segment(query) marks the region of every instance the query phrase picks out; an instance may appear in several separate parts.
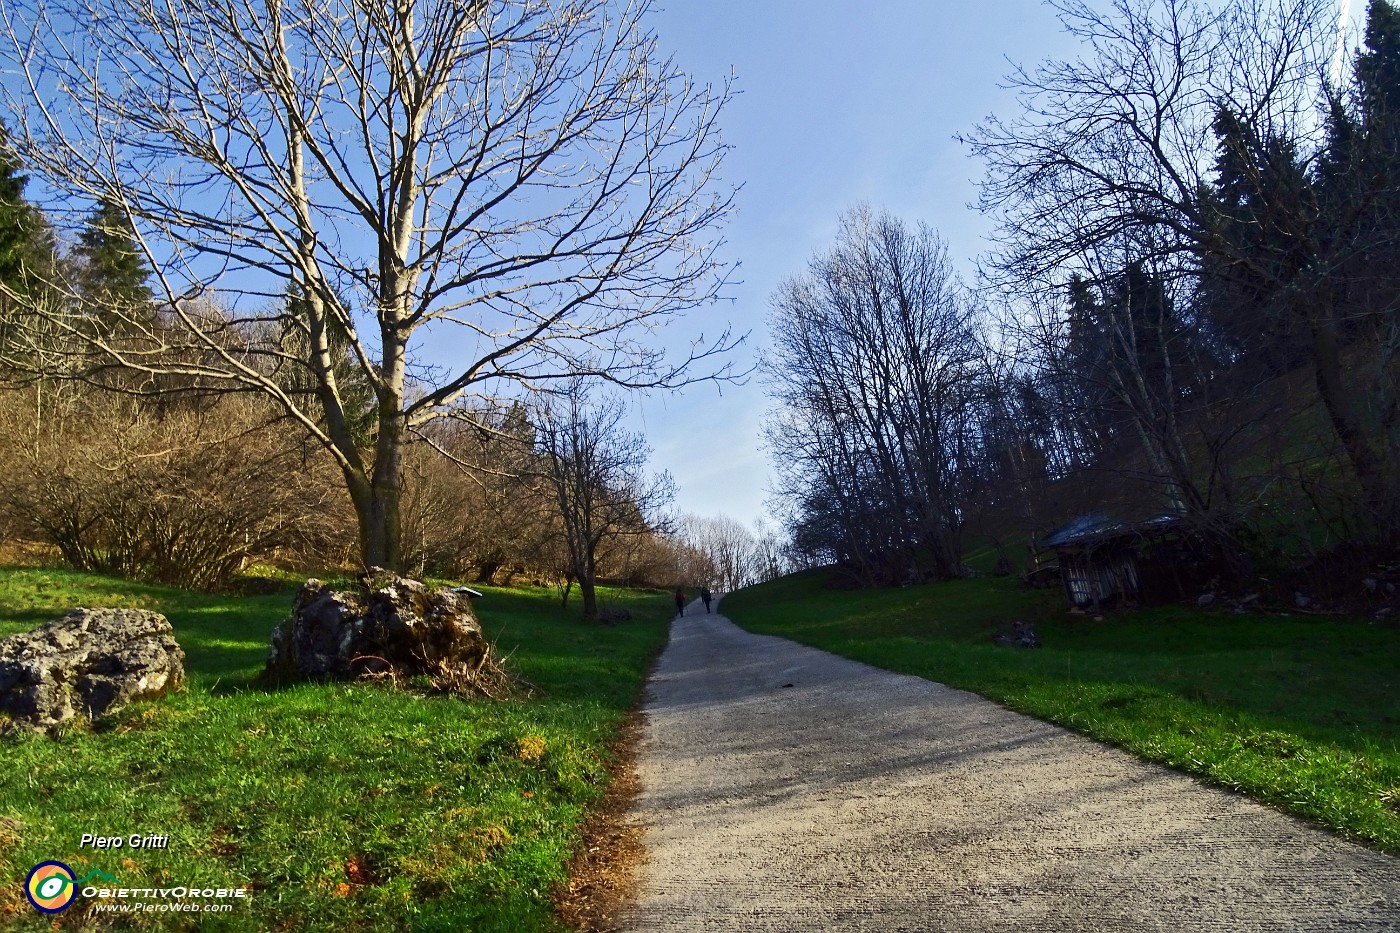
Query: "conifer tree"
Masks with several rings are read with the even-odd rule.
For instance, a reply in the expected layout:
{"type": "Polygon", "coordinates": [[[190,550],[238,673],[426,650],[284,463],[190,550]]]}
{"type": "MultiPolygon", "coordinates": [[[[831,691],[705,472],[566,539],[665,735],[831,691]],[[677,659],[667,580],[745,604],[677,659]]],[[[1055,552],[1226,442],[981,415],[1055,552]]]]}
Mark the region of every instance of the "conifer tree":
{"type": "Polygon", "coordinates": [[[1308,359],[1307,340],[1281,294],[1286,291],[1310,291],[1314,286],[1301,283],[1298,276],[1316,265],[1311,259],[1319,253],[1325,235],[1319,224],[1319,194],[1293,141],[1274,134],[1264,138],[1232,109],[1222,106],[1212,126],[1218,143],[1214,185],[1201,194],[1201,214],[1217,239],[1216,248],[1202,251],[1202,303],[1213,337],[1240,384],[1290,371],[1308,359]]]}
{"type": "Polygon", "coordinates": [[[299,287],[289,287],[285,300],[286,310],[281,322],[279,342],[284,360],[288,361],[288,371],[282,382],[286,389],[300,396],[313,397],[324,381],[332,382],[341,398],[349,431],[361,446],[372,445],[376,424],[375,396],[373,386],[355,362],[351,338],[346,329],[340,322],[333,320],[323,323],[326,330],[325,341],[328,347],[329,372],[318,379],[309,351],[315,340],[312,332],[317,323],[309,312],[307,297],[299,287]]]}
{"type": "Polygon", "coordinates": [[[15,346],[14,339],[18,314],[42,293],[50,293],[56,267],[53,236],[42,213],[24,197],[29,177],[22,173],[22,164],[9,144],[7,128],[0,122],[0,360],[12,364],[32,355],[31,350],[15,346]]]}
{"type": "Polygon", "coordinates": [[[20,173],[20,164],[7,145],[7,133],[0,123],[0,280],[7,284],[17,282],[34,223],[34,210],[23,197],[28,177],[20,173]]]}
{"type": "MultiPolygon", "coordinates": [[[[1387,0],[1373,0],[1369,7],[1365,37],[1366,50],[1359,55],[1356,62],[1355,75],[1363,123],[1369,136],[1379,137],[1378,141],[1393,143],[1400,134],[1400,11],[1387,0]]],[[[1392,145],[1386,148],[1393,161],[1396,155],[1392,145]]]]}
{"type": "Polygon", "coordinates": [[[1061,379],[1068,384],[1064,397],[1080,408],[1076,422],[1083,444],[1093,459],[1102,456],[1121,432],[1121,427],[1118,423],[1121,413],[1116,411],[1110,397],[1109,384],[1110,346],[1101,318],[1101,310],[1093,286],[1080,275],[1074,274],[1068,284],[1067,329],[1066,351],[1061,379]]]}
{"type": "Polygon", "coordinates": [[[1219,154],[1213,190],[1202,197],[1202,219],[1209,232],[1203,257],[1203,294],[1218,337],[1230,346],[1237,379],[1244,384],[1310,363],[1318,394],[1356,475],[1364,506],[1383,535],[1400,526],[1395,477],[1400,454],[1394,431],[1400,414],[1394,380],[1383,377],[1389,365],[1376,358],[1357,365],[1390,341],[1383,339],[1363,347],[1361,340],[1388,327],[1400,292],[1400,30],[1400,13],[1387,0],[1372,0],[1363,50],[1357,57],[1351,94],[1332,89],[1325,119],[1326,142],[1313,171],[1295,139],[1261,131],[1237,114],[1223,108],[1214,125],[1219,154]],[[1263,369],[1242,366],[1246,362],[1263,363],[1263,369]]]}
{"type": "Polygon", "coordinates": [[[150,271],[136,243],[133,225],[128,215],[118,204],[104,198],[90,216],[74,252],[79,264],[76,275],[78,292],[89,312],[97,319],[119,327],[145,321],[149,316],[153,294],[148,284],[150,271]]]}
{"type": "MultiPolygon", "coordinates": [[[[1329,203],[1337,241],[1353,246],[1353,254],[1345,268],[1343,310],[1348,321],[1377,323],[1377,311],[1393,304],[1400,295],[1400,11],[1386,0],[1372,0],[1368,13],[1364,51],[1357,56],[1354,74],[1357,112],[1353,122],[1329,121],[1329,149],[1325,163],[1336,175],[1329,203]]],[[[1354,322],[1347,330],[1358,330],[1354,322]]]]}

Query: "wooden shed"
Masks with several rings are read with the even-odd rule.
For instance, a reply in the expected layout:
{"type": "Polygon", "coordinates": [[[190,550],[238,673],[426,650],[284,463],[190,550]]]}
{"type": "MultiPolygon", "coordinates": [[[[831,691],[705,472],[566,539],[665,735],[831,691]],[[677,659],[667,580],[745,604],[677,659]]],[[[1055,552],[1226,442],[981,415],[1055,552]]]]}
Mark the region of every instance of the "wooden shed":
{"type": "Polygon", "coordinates": [[[1194,577],[1192,551],[1179,517],[1164,515],[1138,522],[1119,521],[1097,512],[1079,517],[1047,535],[1040,544],[1056,552],[1062,582],[1070,603],[1079,607],[1101,607],[1121,602],[1151,602],[1180,598],[1194,577]]]}

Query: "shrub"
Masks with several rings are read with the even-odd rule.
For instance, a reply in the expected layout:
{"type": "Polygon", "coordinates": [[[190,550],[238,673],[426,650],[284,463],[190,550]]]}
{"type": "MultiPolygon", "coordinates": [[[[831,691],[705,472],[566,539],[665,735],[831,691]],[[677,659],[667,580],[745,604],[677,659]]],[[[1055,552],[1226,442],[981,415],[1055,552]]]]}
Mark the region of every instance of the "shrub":
{"type": "Polygon", "coordinates": [[[39,388],[7,397],[4,415],[11,436],[31,439],[8,452],[0,480],[0,505],[14,533],[49,542],[73,568],[205,590],[224,587],[250,558],[288,551],[300,556],[315,553],[321,556],[354,537],[344,496],[325,456],[290,431],[281,430],[265,404],[246,397],[224,397],[205,404],[159,409],[117,397],[86,393],[28,408],[39,388]]]}

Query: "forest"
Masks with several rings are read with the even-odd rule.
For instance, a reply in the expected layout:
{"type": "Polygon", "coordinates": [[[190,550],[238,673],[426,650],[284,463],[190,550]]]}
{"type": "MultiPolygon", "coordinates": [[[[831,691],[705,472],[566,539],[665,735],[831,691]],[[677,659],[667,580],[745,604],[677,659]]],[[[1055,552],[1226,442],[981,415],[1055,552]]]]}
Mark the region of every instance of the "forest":
{"type": "Polygon", "coordinates": [[[1220,4],[1116,0],[1112,4],[1052,3],[1084,55],[1017,70],[1009,79],[1022,109],[989,117],[964,140],[985,165],[980,207],[997,221],[996,248],[982,257],[976,282],[962,282],[937,231],[866,206],[846,213],[835,244],[774,295],[770,322],[776,345],[765,364],[776,403],[767,430],[779,474],[775,495],[805,562],[837,563],[854,583],[887,585],[961,576],[969,553],[990,547],[1002,572],[1035,565],[1037,541],[1082,515],[1133,523],[1167,518],[1185,531],[1200,586],[1352,596],[1393,572],[1400,529],[1400,316],[1400,13],[1385,0],[1369,4],[1362,46],[1352,54],[1339,45],[1335,4],[1238,0],[1220,4]]]}

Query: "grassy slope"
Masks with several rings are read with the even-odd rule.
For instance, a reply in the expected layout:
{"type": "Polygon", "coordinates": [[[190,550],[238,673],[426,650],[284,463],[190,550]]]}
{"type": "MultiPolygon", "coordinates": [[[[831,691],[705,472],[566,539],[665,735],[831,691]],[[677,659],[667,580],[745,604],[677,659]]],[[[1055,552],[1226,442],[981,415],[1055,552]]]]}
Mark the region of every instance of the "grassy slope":
{"type": "MultiPolygon", "coordinates": [[[[631,608],[637,621],[612,628],[582,625],[550,592],[489,589],[476,608],[515,670],[545,690],[539,699],[498,703],[417,696],[371,685],[303,685],[268,692],[253,682],[265,659],[268,633],[290,605],[290,591],[267,597],[223,598],[58,571],[4,570],[0,572],[0,635],[32,627],[74,605],[139,606],[166,612],[188,657],[189,690],[164,702],[136,706],[93,732],[0,741],[0,817],[22,822],[17,839],[0,821],[0,927],[47,928],[24,900],[20,885],[30,866],[46,858],[67,861],[80,872],[100,868],[130,887],[177,884],[255,885],[251,904],[224,915],[131,915],[130,928],[530,931],[556,929],[548,893],[562,878],[583,811],[607,780],[607,746],[642,684],[648,659],[664,640],[669,607],[665,596],[610,592],[603,595],[631,608]],[[77,848],[82,832],[125,836],[133,832],[171,834],[169,850],[101,852],[77,848]]],[[[80,926],[82,900],[59,918],[63,926],[80,926]]]]}
{"type": "Polygon", "coordinates": [[[724,599],[724,613],[749,630],[783,636],[875,665],[953,685],[1238,790],[1397,854],[1400,846],[1400,631],[1355,621],[1299,616],[1215,614],[1164,606],[1099,622],[1067,615],[1060,591],[1027,591],[1007,580],[981,579],[877,591],[834,591],[824,588],[820,573],[805,573],[742,591],[724,599]],[[1033,621],[1045,646],[1040,650],[998,649],[992,639],[1016,620],[1033,621]]]}

